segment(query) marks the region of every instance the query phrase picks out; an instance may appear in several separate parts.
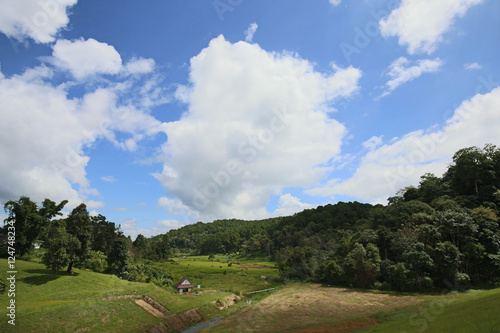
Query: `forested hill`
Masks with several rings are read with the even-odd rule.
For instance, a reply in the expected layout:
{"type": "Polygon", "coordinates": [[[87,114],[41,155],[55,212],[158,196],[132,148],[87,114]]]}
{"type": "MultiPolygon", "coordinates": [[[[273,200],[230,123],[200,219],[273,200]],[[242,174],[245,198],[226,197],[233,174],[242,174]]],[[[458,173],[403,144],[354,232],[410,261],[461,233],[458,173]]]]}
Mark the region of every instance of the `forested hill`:
{"type": "Polygon", "coordinates": [[[283,278],[320,281],[335,284],[344,284],[364,287],[377,285],[384,287],[405,290],[423,289],[453,284],[458,285],[498,281],[500,276],[500,230],[498,217],[500,213],[500,150],[492,145],[487,145],[482,149],[476,147],[464,148],[456,153],[446,173],[441,177],[430,174],[423,175],[419,184],[402,189],[393,197],[389,198],[387,206],[365,204],[354,202],[322,206],[289,216],[258,221],[225,220],[189,225],[148,240],[148,247],[152,254],[159,243],[173,251],[201,254],[230,253],[268,255],[278,263],[283,278]]]}
{"type": "MultiPolygon", "coordinates": [[[[27,197],[7,202],[4,208],[9,215],[0,231],[0,243],[4,255],[23,257],[34,254],[34,240],[43,241],[43,262],[56,273],[67,266],[69,272],[74,265],[100,271],[109,271],[131,280],[144,275],[137,267],[143,267],[141,259],[164,260],[175,254],[224,254],[266,256],[276,261],[283,279],[311,280],[330,284],[414,290],[495,282],[500,280],[500,149],[493,145],[487,145],[483,148],[471,147],[458,150],[445,174],[440,177],[430,174],[423,175],[419,184],[405,188],[389,199],[387,205],[373,205],[354,202],[322,206],[285,217],[272,218],[258,221],[220,220],[209,223],[197,223],[150,238],[139,235],[133,242],[103,216],[91,217],[84,204],[77,207],[64,219],[56,219],[66,202],[56,203],[47,198],[39,207],[27,197]],[[8,234],[14,224],[17,230],[15,239],[8,234]],[[8,246],[15,248],[17,253],[7,252],[8,246]]],[[[148,274],[160,280],[165,273],[148,268],[148,274]]]]}

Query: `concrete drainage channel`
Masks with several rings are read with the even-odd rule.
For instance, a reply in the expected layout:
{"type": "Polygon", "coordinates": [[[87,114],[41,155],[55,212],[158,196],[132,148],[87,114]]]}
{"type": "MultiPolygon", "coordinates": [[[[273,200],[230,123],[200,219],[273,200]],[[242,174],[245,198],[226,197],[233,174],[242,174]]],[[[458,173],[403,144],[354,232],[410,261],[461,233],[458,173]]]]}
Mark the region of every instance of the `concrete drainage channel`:
{"type": "Polygon", "coordinates": [[[117,296],[105,298],[102,300],[129,299],[133,299],[135,303],[153,315],[165,320],[147,331],[147,333],[155,333],[178,332],[197,323],[199,323],[202,319],[196,310],[192,309],[182,314],[176,315],[168,310],[157,302],[145,295],[128,295],[124,296],[117,296]]]}

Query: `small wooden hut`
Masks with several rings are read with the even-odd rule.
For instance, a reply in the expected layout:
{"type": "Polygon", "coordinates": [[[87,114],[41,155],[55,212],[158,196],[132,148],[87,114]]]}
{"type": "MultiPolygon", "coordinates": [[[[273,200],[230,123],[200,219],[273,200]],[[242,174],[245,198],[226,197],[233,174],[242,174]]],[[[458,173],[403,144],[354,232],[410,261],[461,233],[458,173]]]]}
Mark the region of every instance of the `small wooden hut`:
{"type": "Polygon", "coordinates": [[[194,285],[184,276],[175,286],[177,289],[179,294],[191,294],[192,290],[193,287],[194,289],[194,285]]]}

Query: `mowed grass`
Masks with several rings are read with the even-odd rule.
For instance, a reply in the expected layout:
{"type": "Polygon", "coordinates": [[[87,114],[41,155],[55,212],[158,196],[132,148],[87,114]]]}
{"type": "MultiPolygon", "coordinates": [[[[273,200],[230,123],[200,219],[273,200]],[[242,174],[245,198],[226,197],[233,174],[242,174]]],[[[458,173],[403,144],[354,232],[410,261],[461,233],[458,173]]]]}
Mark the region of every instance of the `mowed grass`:
{"type": "Polygon", "coordinates": [[[249,332],[253,331],[268,332],[345,332],[376,324],[376,320],[370,317],[382,311],[397,311],[411,305],[420,303],[422,299],[414,296],[391,293],[363,291],[341,288],[327,287],[319,284],[299,283],[290,283],[271,293],[271,295],[257,304],[244,307],[234,315],[223,320],[208,330],[208,332],[249,332]]]}
{"type": "MultiPolygon", "coordinates": [[[[277,273],[271,263],[244,263],[254,265],[260,268],[230,267],[226,263],[212,262],[206,257],[189,257],[176,259],[179,264],[155,263],[172,274],[177,280],[186,275],[193,284],[203,286],[200,290],[196,289],[192,296],[177,294],[174,288],[161,288],[153,284],[124,281],[115,276],[76,269],[74,277],[62,271],[54,280],[52,272],[39,263],[22,261],[16,261],[16,326],[8,325],[7,309],[10,299],[7,293],[0,295],[0,332],[143,332],[162,321],[138,306],[130,299],[102,300],[106,297],[128,295],[148,295],[174,313],[179,314],[192,309],[197,309],[200,314],[206,318],[220,314],[215,302],[230,297],[235,293],[241,293],[276,284],[260,277],[266,274],[270,276],[277,273]],[[261,267],[265,264],[270,267],[261,267]]],[[[7,260],[0,258],[0,273],[5,279],[7,268],[7,260]]]]}
{"type": "Polygon", "coordinates": [[[381,322],[377,325],[370,328],[362,332],[420,332],[437,333],[476,332],[495,333],[500,332],[500,288],[490,290],[472,290],[461,294],[455,293],[437,296],[424,296],[425,301],[417,306],[411,307],[400,313],[396,314],[381,314],[381,322]]]}

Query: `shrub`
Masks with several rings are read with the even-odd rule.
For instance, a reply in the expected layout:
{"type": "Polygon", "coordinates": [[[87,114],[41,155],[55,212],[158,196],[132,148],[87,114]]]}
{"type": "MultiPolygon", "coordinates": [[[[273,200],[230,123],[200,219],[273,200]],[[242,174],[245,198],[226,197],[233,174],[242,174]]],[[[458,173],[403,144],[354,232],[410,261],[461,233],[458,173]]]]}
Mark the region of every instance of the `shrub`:
{"type": "Polygon", "coordinates": [[[107,257],[105,254],[99,251],[90,251],[90,257],[84,261],[80,268],[89,269],[96,272],[103,272],[108,268],[107,257]]]}

